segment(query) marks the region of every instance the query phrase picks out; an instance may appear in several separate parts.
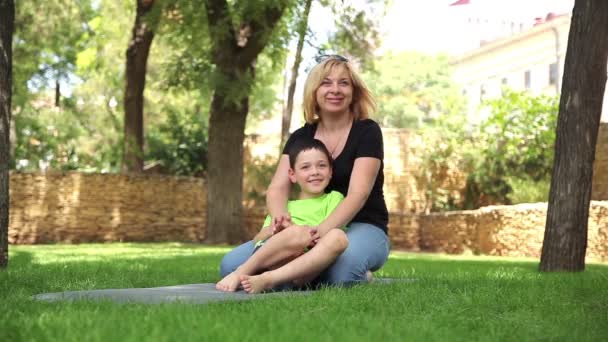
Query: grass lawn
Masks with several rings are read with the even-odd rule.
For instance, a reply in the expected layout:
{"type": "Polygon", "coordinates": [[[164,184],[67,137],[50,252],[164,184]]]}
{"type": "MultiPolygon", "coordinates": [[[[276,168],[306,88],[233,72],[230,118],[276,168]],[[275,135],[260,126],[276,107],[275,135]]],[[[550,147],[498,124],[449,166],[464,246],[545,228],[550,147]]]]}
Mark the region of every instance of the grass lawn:
{"type": "Polygon", "coordinates": [[[185,244],[165,243],[161,244],[109,244],[10,246],[9,269],[0,273],[0,341],[170,341],[191,340],[222,341],[226,340],[289,341],[608,341],[608,264],[588,264],[585,272],[574,274],[539,274],[536,260],[480,257],[460,257],[424,254],[393,253],[385,266],[377,275],[385,277],[416,278],[415,282],[365,285],[347,289],[327,288],[308,296],[281,297],[252,301],[215,303],[202,305],[181,304],[118,304],[106,302],[67,302],[51,303],[32,301],[29,296],[40,293],[73,290],[164,286],[218,281],[217,266],[227,248],[185,244]]]}

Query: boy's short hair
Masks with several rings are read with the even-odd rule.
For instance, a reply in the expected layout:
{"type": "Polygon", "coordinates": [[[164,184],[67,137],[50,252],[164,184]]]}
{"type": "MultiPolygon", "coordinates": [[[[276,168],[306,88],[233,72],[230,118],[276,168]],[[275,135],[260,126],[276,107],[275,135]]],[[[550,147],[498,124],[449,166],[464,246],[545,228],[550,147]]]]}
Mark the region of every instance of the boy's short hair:
{"type": "Polygon", "coordinates": [[[313,149],[318,150],[324,153],[328,159],[329,165],[331,168],[333,160],[330,153],[324,144],[324,143],[317,139],[301,139],[294,142],[294,143],[289,150],[289,156],[290,168],[294,169],[297,157],[301,152],[313,149]]]}

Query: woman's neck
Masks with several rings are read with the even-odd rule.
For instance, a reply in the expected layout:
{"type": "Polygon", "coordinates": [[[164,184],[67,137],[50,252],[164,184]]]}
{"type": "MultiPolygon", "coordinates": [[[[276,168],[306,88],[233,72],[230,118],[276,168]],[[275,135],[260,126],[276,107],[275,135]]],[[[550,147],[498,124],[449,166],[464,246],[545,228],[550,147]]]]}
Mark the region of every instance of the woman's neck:
{"type": "Polygon", "coordinates": [[[352,120],[352,114],[350,112],[340,115],[330,114],[326,114],[321,116],[322,118],[319,123],[323,128],[325,130],[329,132],[338,131],[342,130],[347,127],[350,127],[352,120]]]}

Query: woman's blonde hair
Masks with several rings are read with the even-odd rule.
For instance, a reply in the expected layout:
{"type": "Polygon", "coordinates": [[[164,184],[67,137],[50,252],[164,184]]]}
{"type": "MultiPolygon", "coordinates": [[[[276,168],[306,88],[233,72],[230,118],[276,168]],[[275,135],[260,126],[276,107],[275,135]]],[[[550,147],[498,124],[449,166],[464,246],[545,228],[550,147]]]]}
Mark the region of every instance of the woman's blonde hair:
{"type": "Polygon", "coordinates": [[[355,120],[367,119],[371,113],[375,110],[376,104],[372,94],[363,81],[355,71],[352,66],[345,58],[337,56],[331,56],[313,67],[309,73],[304,86],[303,110],[306,123],[312,123],[320,119],[319,112],[319,107],[316,98],[316,92],[320,86],[322,81],[331,71],[335,66],[343,66],[348,73],[352,82],[353,90],[352,102],[349,106],[355,120]]]}

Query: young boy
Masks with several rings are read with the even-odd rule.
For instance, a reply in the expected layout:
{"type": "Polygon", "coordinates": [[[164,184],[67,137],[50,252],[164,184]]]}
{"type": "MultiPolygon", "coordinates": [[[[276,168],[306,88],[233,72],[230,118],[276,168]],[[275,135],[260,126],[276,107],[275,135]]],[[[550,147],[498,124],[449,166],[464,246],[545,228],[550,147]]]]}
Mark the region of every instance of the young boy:
{"type": "Polygon", "coordinates": [[[301,141],[291,149],[289,155],[290,164],[289,175],[291,182],[299,184],[300,190],[299,198],[288,202],[288,209],[291,219],[286,221],[272,222],[271,218],[267,217],[262,229],[255,237],[256,249],[254,253],[243,265],[216,284],[216,289],[224,291],[234,291],[241,286],[249,293],[257,293],[291,281],[297,285],[302,285],[313,280],[320,272],[331,264],[348,246],[346,235],[342,229],[332,229],[321,238],[314,227],[321,223],[336,207],[344,198],[342,194],[336,191],[326,194],[324,191],[330,181],[332,172],[331,155],[323,143],[315,139],[301,141]],[[320,256],[314,264],[294,265],[289,263],[305,252],[311,247],[310,253],[316,253],[320,256]]]}

